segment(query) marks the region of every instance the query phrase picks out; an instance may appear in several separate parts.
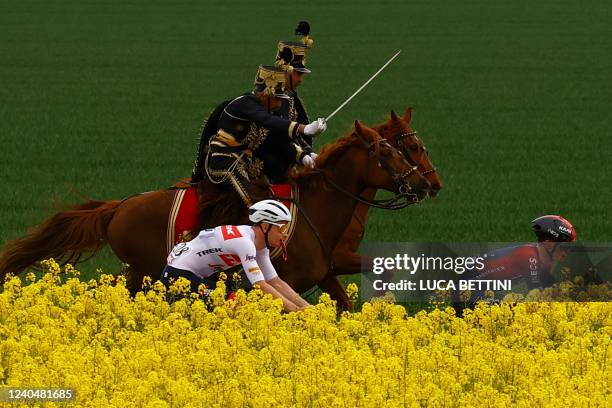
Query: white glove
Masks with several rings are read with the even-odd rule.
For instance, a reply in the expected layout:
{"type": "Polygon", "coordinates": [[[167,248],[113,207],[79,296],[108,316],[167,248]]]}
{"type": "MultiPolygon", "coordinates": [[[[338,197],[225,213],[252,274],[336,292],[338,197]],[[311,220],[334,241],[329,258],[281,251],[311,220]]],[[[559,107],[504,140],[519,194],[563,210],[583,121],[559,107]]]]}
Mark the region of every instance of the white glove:
{"type": "Polygon", "coordinates": [[[325,120],[326,119],[320,118],[313,122],[312,122],[304,127],[304,134],[310,136],[314,136],[318,135],[327,129],[325,120]]]}
{"type": "Polygon", "coordinates": [[[326,122],[325,118],[319,118],[318,117],[317,122],[319,122],[319,128],[322,130],[318,133],[320,133],[324,132],[327,128],[326,122]]]}
{"type": "Polygon", "coordinates": [[[305,155],[302,160],[302,164],[306,167],[312,169],[315,167],[315,163],[313,158],[309,155],[305,155]]]}
{"type": "Polygon", "coordinates": [[[313,160],[317,161],[316,160],[318,156],[319,155],[313,152],[311,154],[310,152],[310,156],[313,160]]]}

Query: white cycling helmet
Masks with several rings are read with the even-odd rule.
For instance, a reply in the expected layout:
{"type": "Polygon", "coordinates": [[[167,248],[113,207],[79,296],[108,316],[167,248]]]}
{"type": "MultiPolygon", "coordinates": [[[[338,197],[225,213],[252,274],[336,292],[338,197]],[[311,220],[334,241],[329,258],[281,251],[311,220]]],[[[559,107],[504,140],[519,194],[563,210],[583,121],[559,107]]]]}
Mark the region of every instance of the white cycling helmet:
{"type": "Polygon", "coordinates": [[[265,222],[279,226],[286,222],[291,222],[291,215],[288,209],[284,204],[277,200],[267,199],[258,202],[249,207],[249,218],[251,222],[256,223],[265,222]]]}

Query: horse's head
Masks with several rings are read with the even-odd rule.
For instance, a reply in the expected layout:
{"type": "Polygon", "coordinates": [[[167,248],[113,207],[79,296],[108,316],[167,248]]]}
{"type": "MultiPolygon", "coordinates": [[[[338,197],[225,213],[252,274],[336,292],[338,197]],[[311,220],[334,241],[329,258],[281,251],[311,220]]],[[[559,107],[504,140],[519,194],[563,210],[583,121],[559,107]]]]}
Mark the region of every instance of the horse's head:
{"type": "Polygon", "coordinates": [[[442,183],[438,173],[431,161],[427,150],[423,143],[418,137],[416,132],[410,127],[412,108],[407,108],[402,118],[392,110],[389,119],[383,124],[375,127],[382,137],[386,138],[388,142],[400,150],[409,162],[411,164],[417,167],[420,173],[425,176],[431,185],[430,197],[434,197],[442,187],[442,183]]]}
{"type": "Polygon", "coordinates": [[[355,121],[355,135],[363,141],[366,153],[362,159],[363,179],[367,187],[379,188],[398,193],[407,193],[414,194],[420,200],[426,197],[430,191],[430,182],[420,173],[415,165],[411,165],[399,151],[391,145],[375,130],[355,121]]]}

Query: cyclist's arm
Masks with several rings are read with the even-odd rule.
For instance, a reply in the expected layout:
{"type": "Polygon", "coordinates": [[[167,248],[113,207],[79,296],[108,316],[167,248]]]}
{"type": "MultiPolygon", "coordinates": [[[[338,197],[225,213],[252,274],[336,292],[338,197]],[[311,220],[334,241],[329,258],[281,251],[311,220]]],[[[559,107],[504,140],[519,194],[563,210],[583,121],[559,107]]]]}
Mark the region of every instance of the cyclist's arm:
{"type": "Polygon", "coordinates": [[[264,280],[257,282],[257,284],[264,293],[271,294],[273,297],[281,299],[283,302],[283,309],[287,312],[293,312],[297,311],[301,309],[301,307],[297,305],[281,293],[273,286],[269,283],[264,280]]]}
{"type": "Polygon", "coordinates": [[[263,292],[283,301],[283,306],[284,310],[289,312],[298,310],[298,306],[280,293],[272,286],[265,281],[264,275],[257,262],[255,245],[250,239],[242,237],[224,241],[224,250],[228,252],[236,254],[240,259],[248,280],[253,285],[258,285],[263,292]]]}
{"type": "Polygon", "coordinates": [[[292,301],[297,307],[302,308],[309,306],[310,304],[306,301],[297,293],[284,281],[278,277],[275,277],[267,282],[286,298],[292,301]]]}
{"type": "Polygon", "coordinates": [[[278,276],[269,256],[269,250],[266,248],[257,251],[257,260],[266,281],[269,284],[286,299],[293,303],[300,308],[310,305],[304,300],[285,282],[278,276]]]}

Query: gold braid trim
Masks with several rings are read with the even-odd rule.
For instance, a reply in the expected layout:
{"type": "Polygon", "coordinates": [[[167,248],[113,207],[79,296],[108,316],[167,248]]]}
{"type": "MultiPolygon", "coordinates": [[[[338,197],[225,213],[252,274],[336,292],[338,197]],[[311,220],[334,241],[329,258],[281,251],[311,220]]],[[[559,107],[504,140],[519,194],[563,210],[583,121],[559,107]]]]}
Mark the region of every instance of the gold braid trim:
{"type": "Polygon", "coordinates": [[[229,180],[233,186],[235,190],[246,205],[248,207],[249,207],[253,204],[251,199],[247,191],[242,185],[238,179],[232,174],[230,175],[229,176],[229,180]]]}
{"type": "Polygon", "coordinates": [[[254,123],[252,123],[249,130],[248,134],[242,142],[242,144],[248,146],[249,151],[253,151],[262,144],[268,135],[269,130],[261,127],[254,123]]]}
{"type": "Polygon", "coordinates": [[[295,108],[295,100],[293,96],[290,96],[289,103],[289,120],[294,121],[298,120],[297,119],[297,112],[295,108]]]}
{"type": "Polygon", "coordinates": [[[300,157],[303,153],[304,151],[302,147],[298,144],[294,143],[294,144],[296,148],[296,163],[300,163],[300,157]]]}
{"type": "Polygon", "coordinates": [[[295,136],[293,135],[298,132],[295,129],[297,125],[298,127],[298,123],[293,121],[292,121],[290,125],[289,126],[288,131],[288,135],[291,139],[292,138],[295,136]],[[294,134],[294,129],[295,131],[295,133],[294,134]]]}

